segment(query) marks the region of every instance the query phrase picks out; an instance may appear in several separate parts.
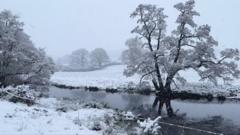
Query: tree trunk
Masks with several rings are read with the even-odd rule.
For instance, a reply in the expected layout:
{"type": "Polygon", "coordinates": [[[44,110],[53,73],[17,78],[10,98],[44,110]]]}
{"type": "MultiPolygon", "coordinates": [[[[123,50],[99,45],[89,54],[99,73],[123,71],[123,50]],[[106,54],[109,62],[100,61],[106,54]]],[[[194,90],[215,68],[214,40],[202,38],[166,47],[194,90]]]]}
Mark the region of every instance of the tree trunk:
{"type": "Polygon", "coordinates": [[[0,87],[5,87],[6,83],[5,85],[5,76],[1,76],[0,79],[0,87]]]}
{"type": "Polygon", "coordinates": [[[173,114],[173,110],[171,104],[171,96],[170,98],[166,98],[165,102],[166,106],[167,113],[169,117],[171,117],[175,114],[173,114]]]}
{"type": "Polygon", "coordinates": [[[164,101],[160,100],[159,99],[159,103],[158,114],[161,115],[162,110],[164,103],[164,101]]]}
{"type": "Polygon", "coordinates": [[[153,104],[154,109],[157,105],[158,104],[159,104],[158,109],[158,114],[161,115],[162,109],[165,103],[167,114],[170,118],[171,117],[174,116],[173,111],[171,104],[171,90],[165,90],[156,95],[156,97],[153,104]]]}

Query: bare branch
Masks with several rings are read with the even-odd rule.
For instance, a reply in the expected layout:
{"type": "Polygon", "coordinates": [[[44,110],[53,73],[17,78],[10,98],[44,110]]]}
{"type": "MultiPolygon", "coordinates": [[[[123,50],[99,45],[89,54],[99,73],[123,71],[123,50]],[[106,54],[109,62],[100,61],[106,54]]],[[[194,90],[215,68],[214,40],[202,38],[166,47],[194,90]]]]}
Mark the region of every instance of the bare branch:
{"type": "Polygon", "coordinates": [[[155,70],[153,70],[141,76],[140,83],[141,84],[143,79],[147,76],[157,71],[155,70]]]}

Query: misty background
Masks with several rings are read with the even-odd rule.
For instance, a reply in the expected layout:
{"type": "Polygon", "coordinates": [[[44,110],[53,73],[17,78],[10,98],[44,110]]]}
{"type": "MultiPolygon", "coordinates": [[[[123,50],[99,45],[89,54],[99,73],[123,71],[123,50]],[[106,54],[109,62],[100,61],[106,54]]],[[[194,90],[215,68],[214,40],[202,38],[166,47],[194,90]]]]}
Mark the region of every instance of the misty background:
{"type": "MultiPolygon", "coordinates": [[[[89,50],[100,47],[106,50],[112,60],[118,60],[123,49],[125,49],[125,42],[129,37],[133,37],[130,32],[136,22],[129,17],[131,12],[135,9],[138,4],[143,3],[156,4],[157,6],[165,8],[165,12],[168,16],[167,21],[169,31],[175,27],[175,23],[177,12],[173,7],[174,4],[183,0],[130,0],[132,1],[122,0],[117,1],[109,0],[104,0],[100,1],[94,0],[88,0],[84,1],[80,0],[43,0],[39,1],[27,0],[0,0],[1,4],[0,10],[8,9],[19,16],[21,21],[25,22],[25,30],[31,37],[36,46],[44,48],[49,55],[55,59],[71,53],[73,51],[80,48],[85,48],[89,50]]],[[[239,36],[239,29],[240,19],[236,18],[236,14],[240,12],[239,5],[240,7],[240,1],[236,0],[231,0],[227,2],[224,0],[196,0],[196,10],[200,11],[201,17],[195,18],[199,24],[209,24],[212,28],[212,34],[217,41],[219,41],[219,48],[239,48],[240,40],[238,40],[239,36]]]]}

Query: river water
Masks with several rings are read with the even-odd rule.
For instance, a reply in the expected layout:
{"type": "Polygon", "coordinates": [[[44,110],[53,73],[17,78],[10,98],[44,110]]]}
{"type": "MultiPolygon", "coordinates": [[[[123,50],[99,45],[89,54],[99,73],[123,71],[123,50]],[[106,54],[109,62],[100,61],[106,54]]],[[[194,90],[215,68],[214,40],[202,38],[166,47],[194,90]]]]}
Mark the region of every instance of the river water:
{"type": "MultiPolygon", "coordinates": [[[[223,132],[227,133],[232,134],[240,134],[240,130],[235,128],[240,128],[240,102],[228,102],[220,103],[216,101],[211,102],[205,101],[189,101],[173,100],[172,103],[173,108],[178,114],[182,114],[187,119],[189,124],[189,121],[194,121],[190,125],[198,124],[202,127],[207,125],[209,129],[217,127],[219,129],[213,130],[216,131],[223,132]],[[231,133],[227,130],[233,131],[231,133]]],[[[103,91],[96,92],[92,92],[81,90],[67,90],[54,87],[51,87],[49,93],[50,97],[61,98],[67,98],[78,101],[95,101],[105,103],[109,105],[112,108],[128,111],[132,111],[136,113],[150,113],[150,109],[154,99],[154,95],[150,95],[148,96],[136,94],[118,93],[107,93],[103,91]]]]}

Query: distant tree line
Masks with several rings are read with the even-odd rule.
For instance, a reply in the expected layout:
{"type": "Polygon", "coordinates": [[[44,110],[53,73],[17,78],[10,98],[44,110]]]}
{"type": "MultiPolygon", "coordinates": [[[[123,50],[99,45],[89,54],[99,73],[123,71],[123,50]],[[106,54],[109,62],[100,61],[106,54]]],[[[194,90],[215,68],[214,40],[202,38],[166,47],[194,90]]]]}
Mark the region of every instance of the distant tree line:
{"type": "Polygon", "coordinates": [[[71,54],[63,57],[58,60],[58,62],[57,62],[60,67],[61,70],[76,71],[87,71],[92,70],[99,69],[104,67],[110,63],[110,59],[106,51],[102,48],[97,48],[90,52],[87,50],[83,48],[82,48],[72,52],[71,54]]]}
{"type": "Polygon", "coordinates": [[[47,56],[44,50],[36,48],[28,35],[24,32],[23,28],[24,24],[20,21],[18,16],[14,15],[8,10],[5,10],[0,13],[0,86],[3,87],[10,85],[30,84],[39,85],[44,85],[48,84],[51,75],[54,71],[54,64],[51,58],[47,56]]]}

